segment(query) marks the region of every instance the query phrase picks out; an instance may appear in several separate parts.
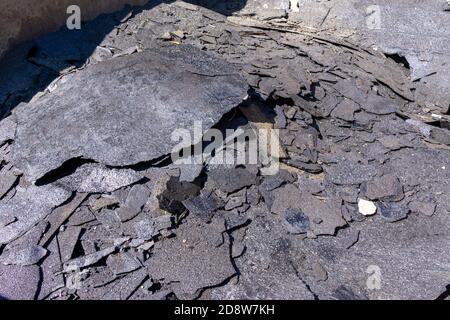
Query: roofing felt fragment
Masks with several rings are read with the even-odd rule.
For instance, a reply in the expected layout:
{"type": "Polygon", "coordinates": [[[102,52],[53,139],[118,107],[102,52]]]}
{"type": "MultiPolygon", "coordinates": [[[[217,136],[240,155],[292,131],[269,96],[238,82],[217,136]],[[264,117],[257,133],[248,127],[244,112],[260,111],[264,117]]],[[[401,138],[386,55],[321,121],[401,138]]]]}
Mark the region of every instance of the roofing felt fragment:
{"type": "MultiPolygon", "coordinates": [[[[436,82],[435,70],[422,64],[437,65],[436,59],[417,53],[405,56],[412,70],[382,55],[386,49],[379,46],[378,53],[351,43],[358,34],[343,39],[327,33],[335,18],[310,1],[314,10],[299,12],[303,24],[312,13],[325,28],[305,34],[288,31],[280,20],[268,22],[233,16],[231,25],[224,16],[203,9],[187,10],[185,6],[165,3],[118,19],[121,23],[99,43],[89,43],[98,49],[82,69],[76,69],[68,59],[81,63],[84,54],[76,48],[86,46],[83,36],[67,47],[57,45],[69,34],[61,33],[36,41],[38,49],[28,53],[31,62],[54,69],[70,67],[76,74],[60,77],[30,102],[14,109],[21,114],[19,126],[38,125],[36,132],[55,138],[70,136],[54,149],[59,161],[50,153],[51,163],[42,157],[46,169],[31,170],[36,177],[44,176],[65,184],[69,191],[78,190],[79,181],[87,180],[92,192],[122,181],[119,176],[108,178],[112,171],[140,173],[149,179],[126,184],[110,194],[92,196],[88,204],[68,202],[79,209],[65,222],[57,217],[69,217],[55,210],[28,233],[4,247],[3,255],[23,244],[37,243],[45,229],[49,253],[41,263],[40,297],[63,299],[75,296],[84,299],[155,299],[160,298],[281,299],[360,299],[435,298],[445,291],[448,279],[450,166],[448,122],[445,117],[448,106],[447,90],[425,90],[423,84],[436,82]],[[176,143],[165,138],[179,127],[190,130],[193,120],[205,120],[222,128],[281,128],[281,167],[290,175],[261,176],[247,167],[252,175],[250,188],[246,179],[235,175],[242,167],[222,171],[221,164],[208,159],[191,166],[168,165],[169,155],[176,143]],[[232,90],[218,82],[230,83],[228,63],[236,65],[253,88],[248,102],[255,101],[253,94],[272,95],[257,108],[234,110],[217,122],[230,104],[219,105],[232,90]],[[71,274],[60,271],[67,258],[87,259],[82,285],[73,296],[66,295],[71,274]],[[228,61],[218,75],[205,69],[202,53],[210,51],[228,61]],[[166,33],[166,39],[197,45],[195,59],[171,51],[181,49],[157,38],[166,33]],[[380,268],[383,283],[380,290],[367,289],[368,266],[380,268]],[[90,176],[88,170],[76,180],[78,166],[85,161],[101,168],[107,173],[90,176]],[[368,199],[371,211],[376,204],[377,215],[368,218],[357,211],[360,198],[368,199]],[[131,186],[152,190],[148,202],[138,195],[129,201],[131,186]],[[198,108],[193,98],[183,107],[184,101],[200,91],[205,99],[198,108]],[[136,271],[135,257],[151,266],[151,275],[144,267],[136,271]],[[115,248],[114,239],[123,236],[129,238],[125,245],[115,248]],[[264,121],[255,121],[258,109],[267,111],[264,121]],[[56,177],[66,170],[74,172],[66,180],[56,177]],[[227,278],[233,265],[240,277],[227,278]],[[73,224],[83,227],[79,242],[73,224]],[[209,103],[214,104],[214,118],[208,118],[209,103]],[[123,213],[120,220],[116,212],[128,207],[134,209],[123,213]],[[81,109],[73,93],[81,91],[81,109]],[[156,96],[159,108],[151,108],[156,96]],[[281,101],[289,105],[271,108],[281,101]],[[222,172],[213,179],[215,168],[222,172]],[[207,224],[196,216],[205,216],[207,224]],[[86,117],[79,109],[88,110],[86,117]],[[414,213],[403,219],[409,210],[414,213]]],[[[0,137],[0,168],[11,171],[15,137],[8,131],[9,137],[3,145],[0,137]]],[[[0,103],[8,107],[29,92],[0,93],[0,103]]],[[[14,214],[0,214],[0,229],[18,221],[14,214]]],[[[19,142],[40,146],[32,129],[19,142]]],[[[117,26],[113,15],[108,15],[95,26],[108,27],[117,26]]],[[[36,82],[50,76],[46,68],[31,77],[36,82]]],[[[16,188],[9,188],[0,203],[14,199],[16,188]]],[[[19,191],[32,178],[26,173],[19,181],[19,191]]],[[[20,280],[17,292],[33,283],[20,280]]],[[[353,5],[333,7],[347,13],[353,5]]],[[[404,10],[407,0],[391,8],[404,10]]],[[[26,168],[28,159],[22,159],[21,169],[26,168]]],[[[209,6],[225,8],[223,2],[209,6]]],[[[449,60],[444,54],[439,61],[449,60]]],[[[278,1],[257,1],[272,4],[278,1]]],[[[14,86],[7,78],[11,91],[14,86]]]]}
{"type": "Polygon", "coordinates": [[[111,270],[115,275],[118,275],[132,272],[138,269],[142,266],[138,259],[131,254],[127,252],[123,252],[108,256],[106,263],[111,270]]]}
{"type": "Polygon", "coordinates": [[[137,184],[133,186],[130,190],[127,196],[125,203],[121,205],[119,209],[116,210],[118,216],[122,222],[129,221],[135,217],[141,212],[149,197],[151,192],[146,186],[137,184]]]}
{"type": "Polygon", "coordinates": [[[64,271],[72,271],[77,268],[82,268],[90,266],[96,263],[102,259],[113,253],[124,243],[129,239],[127,238],[120,239],[116,239],[114,245],[110,247],[104,249],[75,259],[70,260],[64,264],[64,271]]]}
{"type": "Polygon", "coordinates": [[[52,211],[51,215],[47,218],[50,224],[50,227],[40,241],[41,245],[46,245],[48,242],[66,221],[70,217],[86,198],[88,194],[80,193],[76,193],[69,203],[59,207],[52,211]]]}
{"type": "Polygon", "coordinates": [[[239,190],[245,187],[248,187],[256,183],[256,174],[250,171],[249,169],[240,167],[233,168],[229,168],[224,166],[220,166],[213,169],[208,173],[208,181],[213,185],[219,189],[227,193],[231,193],[239,190]]]}
{"type": "Polygon", "coordinates": [[[202,192],[199,196],[186,200],[182,202],[184,206],[188,209],[190,213],[203,219],[207,220],[211,219],[212,216],[216,210],[223,206],[223,201],[219,198],[212,192],[202,192]]]}
{"type": "Polygon", "coordinates": [[[97,164],[85,164],[77,168],[74,173],[70,175],[58,180],[57,184],[71,191],[74,191],[90,193],[103,193],[112,192],[118,189],[135,183],[143,178],[143,176],[134,170],[128,169],[109,169],[104,166],[97,164]]]}
{"type": "Polygon", "coordinates": [[[56,290],[64,287],[64,276],[61,272],[62,270],[61,263],[58,246],[58,240],[54,237],[47,247],[49,253],[41,263],[40,265],[41,269],[41,284],[38,299],[43,299],[56,290]]]}
{"type": "Polygon", "coordinates": [[[391,99],[385,98],[384,97],[373,94],[372,94],[367,97],[366,103],[361,103],[361,108],[370,113],[381,115],[391,114],[394,113],[400,109],[391,99]]]}
{"type": "Polygon", "coordinates": [[[196,297],[201,289],[217,285],[225,281],[235,274],[235,270],[230,259],[229,252],[229,244],[226,236],[223,245],[217,246],[217,242],[221,237],[221,231],[216,229],[214,225],[201,223],[196,219],[190,219],[178,228],[176,237],[165,239],[162,243],[160,248],[155,250],[154,253],[147,263],[147,269],[152,279],[158,280],[162,280],[166,283],[172,283],[176,296],[181,299],[192,298],[196,297]]]}
{"type": "Polygon", "coordinates": [[[450,221],[447,216],[435,214],[431,217],[424,218],[419,215],[412,215],[401,221],[394,223],[386,223],[383,219],[376,216],[359,224],[358,228],[361,232],[357,243],[348,250],[347,234],[339,232],[336,237],[321,237],[312,241],[304,241],[298,247],[303,248],[305,253],[312,251],[326,257],[335,257],[331,260],[323,260],[329,276],[327,283],[320,291],[317,287],[322,284],[310,284],[315,292],[321,292],[320,297],[330,299],[329,294],[334,286],[344,285],[355,293],[372,300],[383,299],[434,299],[444,292],[448,282],[450,266],[448,255],[450,248],[450,221]],[[369,266],[376,266],[377,270],[381,271],[383,284],[381,290],[370,290],[366,287],[367,276],[366,270],[373,271],[369,266]]]}
{"type": "MultiPolygon", "coordinates": [[[[136,217],[129,221],[122,223],[121,227],[121,232],[125,235],[135,239],[145,240],[149,240],[156,236],[161,229],[158,228],[158,224],[153,217],[146,213],[141,213],[136,217]]],[[[167,226],[167,224],[164,224],[163,227],[167,226]]],[[[166,216],[160,216],[165,217],[166,216]]]]}
{"type": "Polygon", "coordinates": [[[248,87],[244,79],[227,63],[191,46],[181,45],[155,48],[92,65],[74,74],[68,75],[63,83],[52,93],[44,96],[36,102],[15,109],[18,125],[14,150],[14,163],[23,171],[27,179],[34,181],[73,158],[91,159],[102,164],[113,166],[126,166],[152,160],[171,153],[178,144],[170,138],[175,129],[189,129],[194,125],[194,121],[202,121],[202,129],[208,129],[213,125],[227,112],[238,105],[246,96],[248,87]]]}
{"type": "Polygon", "coordinates": [[[5,299],[16,300],[33,300],[38,289],[40,278],[39,266],[18,266],[14,265],[6,266],[0,264],[0,296],[5,299]]]}
{"type": "Polygon", "coordinates": [[[36,186],[32,185],[26,188],[20,187],[16,188],[17,192],[13,198],[5,201],[0,201],[0,211],[2,215],[16,217],[17,220],[13,223],[0,228],[0,244],[9,242],[17,238],[32,228],[36,224],[50,214],[54,208],[61,204],[69,198],[71,193],[54,185],[36,186]]]}
{"type": "Polygon", "coordinates": [[[227,300],[232,299],[279,299],[310,300],[314,299],[313,293],[308,289],[306,284],[303,279],[299,277],[290,258],[290,244],[289,240],[285,238],[286,233],[277,219],[273,219],[270,215],[262,215],[255,218],[253,222],[247,228],[243,242],[246,249],[243,256],[235,260],[235,262],[240,274],[239,281],[230,281],[224,286],[212,289],[214,299],[223,299],[227,300]]]}
{"type": "Polygon", "coordinates": [[[397,177],[393,175],[383,175],[385,176],[375,178],[368,182],[367,182],[365,190],[365,195],[368,199],[373,200],[398,201],[402,200],[404,196],[403,191],[403,187],[397,177]]]}
{"type": "Polygon", "coordinates": [[[246,203],[247,199],[247,189],[243,189],[239,191],[232,194],[228,197],[227,202],[224,208],[226,210],[231,210],[240,207],[246,203]]]}
{"type": "Polygon", "coordinates": [[[35,245],[31,245],[21,248],[14,248],[3,253],[0,257],[0,263],[6,265],[10,265],[27,266],[36,264],[44,258],[47,254],[47,250],[42,247],[35,245]]]}
{"type": "Polygon", "coordinates": [[[119,204],[119,200],[116,197],[108,195],[101,195],[103,196],[91,197],[89,200],[89,207],[94,211],[98,211],[104,208],[112,206],[117,205],[119,204]]]}
{"type": "Polygon", "coordinates": [[[180,165],[180,181],[192,182],[199,177],[199,176],[203,170],[203,164],[194,162],[198,160],[195,159],[197,158],[191,157],[191,161],[186,164],[184,164],[180,165]]]}
{"type": "Polygon", "coordinates": [[[432,216],[435,212],[436,208],[436,204],[433,200],[429,199],[425,199],[423,200],[416,200],[412,201],[409,205],[409,207],[412,212],[416,212],[422,214],[426,216],[432,216]]]}
{"type": "Polygon", "coordinates": [[[160,208],[169,212],[179,214],[185,211],[186,209],[182,203],[184,201],[196,197],[199,193],[201,188],[197,185],[193,183],[187,182],[180,182],[176,177],[170,177],[169,181],[167,181],[165,190],[157,196],[159,203],[160,208]]]}
{"type": "Polygon", "coordinates": [[[358,163],[350,160],[346,162],[340,162],[334,165],[329,166],[324,168],[327,173],[327,176],[330,180],[332,182],[339,185],[351,185],[360,184],[369,180],[376,175],[377,169],[374,165],[370,164],[364,164],[358,163]]]}
{"type": "Polygon", "coordinates": [[[18,176],[11,170],[0,170],[0,199],[13,187],[16,182],[18,178],[18,176]]]}
{"type": "Polygon", "coordinates": [[[331,112],[331,116],[340,119],[347,121],[353,121],[354,119],[354,113],[360,110],[361,109],[359,105],[353,101],[348,99],[344,99],[341,103],[339,103],[335,109],[331,112]]]}
{"type": "Polygon", "coordinates": [[[389,136],[384,136],[378,139],[378,140],[382,145],[390,150],[397,150],[403,147],[404,147],[399,138],[393,135],[387,135],[389,136]]]}
{"type": "Polygon", "coordinates": [[[75,248],[78,243],[81,234],[83,230],[81,227],[68,227],[58,234],[58,239],[59,249],[61,256],[61,260],[63,263],[72,259],[73,254],[75,250],[75,248]]]}
{"type": "Polygon", "coordinates": [[[129,299],[132,295],[143,283],[149,276],[145,269],[140,269],[125,276],[115,281],[107,286],[104,295],[100,298],[103,300],[124,300],[129,299]]]}
{"type": "Polygon", "coordinates": [[[11,144],[7,143],[6,143],[2,146],[0,146],[0,163],[9,164],[7,165],[12,167],[12,165],[10,163],[12,157],[11,152],[11,144]]]}

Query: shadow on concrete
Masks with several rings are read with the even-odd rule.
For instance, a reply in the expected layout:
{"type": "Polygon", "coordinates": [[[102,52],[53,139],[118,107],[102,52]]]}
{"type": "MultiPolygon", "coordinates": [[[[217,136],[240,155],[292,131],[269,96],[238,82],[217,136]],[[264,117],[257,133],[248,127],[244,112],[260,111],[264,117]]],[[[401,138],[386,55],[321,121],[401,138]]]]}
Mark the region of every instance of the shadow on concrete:
{"type": "MultiPolygon", "coordinates": [[[[138,14],[145,10],[150,10],[163,3],[171,3],[175,0],[164,1],[160,0],[150,0],[145,6],[125,6],[122,10],[109,14],[104,14],[89,22],[83,22],[81,30],[69,30],[64,26],[58,31],[46,34],[36,39],[19,45],[8,52],[0,62],[0,120],[9,115],[12,110],[19,104],[23,102],[29,102],[33,96],[44,89],[59,76],[61,71],[82,66],[92,54],[105,37],[126,19],[138,14]]],[[[199,5],[225,15],[229,15],[243,8],[248,0],[186,0],[186,2],[199,5]]]]}

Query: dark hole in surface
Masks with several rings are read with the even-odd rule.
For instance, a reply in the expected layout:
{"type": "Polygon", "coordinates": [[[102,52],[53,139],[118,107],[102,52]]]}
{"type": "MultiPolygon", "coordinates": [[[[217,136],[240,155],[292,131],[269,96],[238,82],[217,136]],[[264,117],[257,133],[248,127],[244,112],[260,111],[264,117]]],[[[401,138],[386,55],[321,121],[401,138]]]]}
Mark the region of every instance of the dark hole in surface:
{"type": "Polygon", "coordinates": [[[407,69],[410,70],[410,65],[406,58],[406,57],[403,56],[396,53],[397,54],[385,54],[386,57],[391,59],[395,62],[403,66],[407,69]]]}
{"type": "Polygon", "coordinates": [[[448,299],[450,296],[450,285],[447,285],[446,288],[446,290],[440,295],[439,296],[436,300],[448,300],[448,299]]]}
{"type": "Polygon", "coordinates": [[[36,185],[39,186],[51,183],[56,181],[66,176],[73,174],[76,170],[78,168],[84,164],[91,163],[95,163],[95,161],[87,159],[79,158],[72,158],[65,162],[59,167],[47,173],[36,181],[36,185]]]}

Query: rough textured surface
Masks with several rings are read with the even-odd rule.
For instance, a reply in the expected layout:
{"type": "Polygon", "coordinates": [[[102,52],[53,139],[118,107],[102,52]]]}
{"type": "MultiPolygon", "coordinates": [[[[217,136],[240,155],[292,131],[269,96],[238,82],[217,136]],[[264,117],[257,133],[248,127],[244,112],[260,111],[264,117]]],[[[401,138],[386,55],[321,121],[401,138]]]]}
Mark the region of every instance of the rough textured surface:
{"type": "Polygon", "coordinates": [[[70,191],[74,191],[90,193],[102,193],[111,192],[135,183],[143,178],[143,176],[136,172],[130,169],[109,169],[103,166],[95,164],[86,164],[77,168],[73,174],[58,180],[58,185],[61,186],[70,191]]]}
{"type": "Polygon", "coordinates": [[[147,268],[152,279],[166,283],[171,284],[177,297],[183,299],[196,297],[202,288],[215,286],[220,284],[225,280],[233,276],[236,272],[231,262],[229,254],[229,241],[226,236],[223,236],[220,229],[216,229],[211,225],[204,225],[198,222],[194,219],[189,219],[186,223],[180,226],[177,232],[177,237],[165,240],[162,244],[162,248],[148,261],[147,268]]]}
{"type": "Polygon", "coordinates": [[[35,266],[24,267],[20,266],[6,266],[0,265],[0,280],[1,284],[0,291],[0,297],[11,300],[30,300],[34,298],[37,291],[40,277],[39,274],[39,267],[35,266]]]}
{"type": "Polygon", "coordinates": [[[424,104],[426,99],[428,105],[444,112],[450,107],[448,93],[448,81],[449,55],[450,51],[448,31],[450,27],[448,15],[442,8],[445,2],[440,0],[421,1],[399,0],[394,3],[384,0],[369,1],[335,0],[325,2],[301,0],[299,12],[290,17],[304,26],[315,28],[339,30],[338,33],[391,55],[397,54],[404,59],[411,69],[411,79],[420,81],[417,97],[421,99],[424,104]],[[422,92],[431,90],[435,93],[434,97],[420,98],[422,92]],[[422,19],[425,15],[430,19],[422,19]],[[417,21],[423,21],[419,25],[417,21]]]}
{"type": "Polygon", "coordinates": [[[71,194],[63,189],[51,185],[40,187],[31,186],[25,189],[18,186],[15,196],[11,199],[0,202],[0,213],[4,216],[15,218],[12,223],[0,228],[0,243],[7,243],[26,232],[52,212],[52,209],[61,204],[69,198],[71,194]]]}
{"type": "Polygon", "coordinates": [[[9,140],[13,140],[14,138],[16,127],[16,123],[10,118],[5,118],[7,119],[3,119],[0,125],[0,146],[4,144],[5,142],[9,140]]]}
{"type": "MultiPolygon", "coordinates": [[[[84,26],[83,33],[57,32],[38,38],[31,47],[22,46],[0,71],[9,81],[0,84],[0,104],[5,114],[21,101],[32,100],[13,109],[13,116],[6,118],[0,150],[0,238],[0,262],[36,264],[18,269],[16,265],[0,266],[0,278],[7,279],[4,291],[13,297],[48,299],[344,299],[449,299],[450,174],[449,117],[437,103],[435,89],[423,85],[430,77],[414,80],[416,69],[398,55],[386,55],[385,49],[375,48],[364,27],[345,35],[348,25],[339,27],[334,12],[355,12],[357,26],[365,20],[358,18],[368,2],[340,1],[297,1],[302,10],[287,12],[282,7],[287,1],[252,0],[241,12],[238,1],[198,1],[191,3],[163,3],[138,10],[123,20],[115,14],[103,16],[84,26]],[[213,83],[213,95],[201,100],[206,110],[214,110],[214,118],[207,123],[225,134],[218,153],[210,154],[206,145],[195,164],[174,164],[169,157],[154,157],[175,145],[152,130],[174,131],[183,122],[203,118],[206,112],[181,102],[204,96],[213,83]],[[250,152],[262,129],[275,129],[281,146],[274,153],[273,142],[259,144],[257,164],[220,163],[224,154],[235,160],[244,152],[250,152]],[[163,97],[177,109],[161,108],[156,124],[134,98],[163,97]],[[36,148],[49,153],[39,168],[11,152],[36,148]],[[148,159],[136,165],[112,167],[100,160],[73,158],[79,149],[91,151],[97,158],[133,163],[140,157],[148,159]],[[152,86],[146,79],[156,80],[139,69],[143,58],[165,67],[144,69],[173,82],[152,86]],[[215,103],[237,97],[250,86],[245,103],[224,108],[215,103]],[[120,112],[107,112],[104,103],[113,99],[125,105],[120,112]],[[112,80],[92,71],[114,71],[117,66],[127,66],[112,80]],[[80,125],[78,103],[80,90],[84,109],[92,111],[80,125]],[[117,148],[100,148],[98,139],[121,131],[100,143],[114,141],[117,148]],[[361,200],[370,200],[371,216],[360,213],[361,200]],[[197,65],[206,55],[219,57],[220,63],[197,65]],[[41,279],[28,278],[24,270],[40,269],[41,279]],[[89,75],[99,78],[106,87],[87,78],[90,88],[79,82],[89,75]],[[145,142],[135,135],[143,133],[156,136],[145,142]],[[32,170],[36,178],[41,177],[34,186],[28,182],[32,170]],[[117,29],[97,39],[98,34],[116,25],[117,29]],[[11,133],[18,118],[19,135],[11,133]],[[156,88],[151,92],[141,92],[140,88],[156,88]],[[267,176],[268,167],[278,170],[267,176]],[[35,139],[42,136],[52,143],[35,139]]],[[[404,0],[392,5],[381,0],[384,24],[395,18],[384,13],[401,9],[411,13],[404,0]]],[[[417,9],[428,13],[435,7],[418,5],[417,9]]],[[[407,37],[404,32],[397,42],[400,46],[407,37]]]]}
{"type": "Polygon", "coordinates": [[[344,248],[343,236],[330,241],[322,237],[316,244],[308,240],[308,247],[312,248],[312,252],[324,256],[329,276],[329,282],[327,286],[312,286],[323,298],[330,297],[330,286],[337,288],[343,285],[362,297],[373,299],[435,299],[445,290],[441,283],[448,283],[449,271],[449,262],[441,252],[449,250],[450,240],[448,235],[449,225],[449,219],[445,214],[422,223],[418,228],[416,224],[420,218],[416,216],[395,224],[387,224],[377,219],[371,223],[365,223],[360,226],[361,232],[358,242],[348,250],[344,248]],[[369,266],[378,266],[381,273],[381,288],[377,290],[371,290],[359,284],[367,282],[367,272],[369,266]]]}
{"type": "Polygon", "coordinates": [[[66,79],[56,91],[44,97],[37,102],[15,109],[18,126],[14,151],[14,161],[24,172],[26,178],[34,181],[72,158],[86,158],[111,166],[124,166],[152,160],[170,153],[176,144],[171,139],[172,132],[177,129],[189,129],[197,121],[202,121],[203,129],[207,129],[217,122],[222,115],[238,105],[246,95],[247,85],[239,75],[223,62],[190,46],[172,46],[165,48],[154,49],[94,65],[66,79]],[[74,90],[78,91],[76,96],[68,94],[74,90]],[[59,135],[64,135],[65,139],[60,140],[59,135]],[[195,60],[190,59],[192,55],[196,56],[195,60]]]}
{"type": "Polygon", "coordinates": [[[32,246],[21,248],[19,249],[15,248],[2,254],[0,261],[2,263],[5,265],[12,265],[27,266],[36,264],[40,261],[46,256],[47,252],[48,251],[43,248],[39,246],[33,245],[32,246]]]}
{"type": "Polygon", "coordinates": [[[248,234],[244,241],[246,250],[246,254],[235,261],[240,272],[240,278],[238,283],[231,283],[223,287],[212,290],[212,298],[217,299],[229,299],[233,300],[252,299],[281,299],[314,300],[314,294],[308,290],[307,285],[297,273],[294,266],[289,258],[290,240],[283,236],[283,232],[277,222],[271,219],[264,217],[257,217],[247,230],[248,234]],[[279,235],[276,239],[267,231],[270,230],[279,235]]]}
{"type": "Polygon", "coordinates": [[[319,199],[309,194],[302,192],[292,185],[289,185],[274,191],[274,202],[271,209],[273,213],[286,216],[290,210],[296,209],[303,213],[309,219],[308,228],[314,235],[333,235],[338,227],[343,227],[346,223],[341,214],[340,205],[340,199],[319,199]]]}

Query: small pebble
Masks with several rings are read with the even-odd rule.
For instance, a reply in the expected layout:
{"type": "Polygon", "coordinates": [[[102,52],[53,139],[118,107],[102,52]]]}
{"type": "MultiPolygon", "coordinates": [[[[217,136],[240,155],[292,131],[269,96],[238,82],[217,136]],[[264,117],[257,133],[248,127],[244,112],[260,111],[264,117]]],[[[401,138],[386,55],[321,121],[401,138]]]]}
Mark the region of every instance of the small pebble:
{"type": "Polygon", "coordinates": [[[378,204],[378,210],[381,216],[385,221],[390,222],[396,222],[406,218],[408,216],[409,210],[406,208],[399,205],[395,203],[388,203],[386,204],[381,202],[379,203],[378,204]]]}
{"type": "Polygon", "coordinates": [[[365,216],[371,216],[375,214],[377,210],[377,208],[375,204],[371,201],[366,200],[362,199],[359,199],[358,202],[358,208],[360,213],[365,216]]]}

